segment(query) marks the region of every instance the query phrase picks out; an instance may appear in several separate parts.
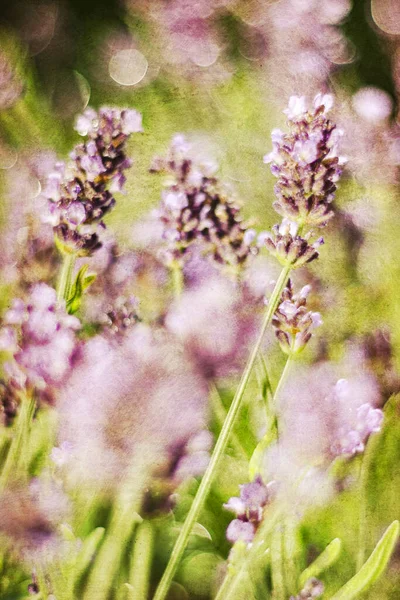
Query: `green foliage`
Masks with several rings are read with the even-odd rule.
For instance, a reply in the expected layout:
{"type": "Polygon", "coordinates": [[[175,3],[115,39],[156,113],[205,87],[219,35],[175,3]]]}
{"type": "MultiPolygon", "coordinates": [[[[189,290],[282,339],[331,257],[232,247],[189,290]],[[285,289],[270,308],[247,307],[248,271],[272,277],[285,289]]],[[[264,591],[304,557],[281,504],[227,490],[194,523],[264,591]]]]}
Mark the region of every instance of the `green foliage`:
{"type": "Polygon", "coordinates": [[[396,543],[398,539],[400,526],[398,521],[394,521],[387,529],[377,544],[372,554],[356,575],[345,584],[330,600],[352,600],[356,598],[374,584],[384,572],[390,559],[396,543]]]}
{"type": "Polygon", "coordinates": [[[96,279],[96,275],[94,274],[86,275],[89,265],[85,263],[80,269],[77,274],[75,281],[72,285],[68,299],[66,303],[68,313],[72,314],[76,313],[79,309],[81,305],[82,299],[84,293],[96,279]]]}

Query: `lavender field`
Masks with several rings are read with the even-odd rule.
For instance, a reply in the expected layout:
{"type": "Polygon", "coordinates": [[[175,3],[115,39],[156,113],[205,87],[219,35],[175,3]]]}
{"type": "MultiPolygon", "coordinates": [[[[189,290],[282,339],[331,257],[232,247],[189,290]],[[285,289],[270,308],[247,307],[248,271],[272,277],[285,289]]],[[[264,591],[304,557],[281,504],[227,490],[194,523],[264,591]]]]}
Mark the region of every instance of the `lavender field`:
{"type": "Polygon", "coordinates": [[[392,0],[18,0],[0,10],[0,600],[396,600],[400,595],[400,2],[392,0]]]}

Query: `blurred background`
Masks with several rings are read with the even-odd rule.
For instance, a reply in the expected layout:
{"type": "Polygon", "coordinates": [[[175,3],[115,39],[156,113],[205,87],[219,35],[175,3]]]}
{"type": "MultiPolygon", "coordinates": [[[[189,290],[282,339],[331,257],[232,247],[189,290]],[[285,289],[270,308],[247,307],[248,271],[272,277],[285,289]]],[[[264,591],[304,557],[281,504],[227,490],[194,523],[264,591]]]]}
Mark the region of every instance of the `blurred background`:
{"type": "MultiPolygon", "coordinates": [[[[135,136],[128,149],[135,162],[128,175],[127,192],[106,222],[123,249],[133,249],[143,243],[135,225],[159,204],[161,180],[148,172],[154,155],[164,154],[173,133],[185,132],[200,151],[221,164],[221,178],[232,184],[243,203],[243,211],[258,231],[270,227],[277,219],[272,207],[274,180],[262,158],[271,149],[270,132],[275,127],[284,127],[285,119],[282,112],[292,94],[312,96],[319,91],[333,93],[336,101],[333,118],[344,131],[342,150],[349,160],[335,201],[337,214],[326,230],[326,245],[315,268],[313,264],[305,280],[312,280],[325,325],[307,361],[314,362],[325,359],[349,361],[350,349],[362,344],[379,375],[385,399],[392,398],[388,417],[390,424],[379,439],[379,448],[369,487],[370,518],[369,541],[377,540],[384,526],[399,516],[400,453],[399,393],[400,343],[400,200],[399,193],[400,141],[399,110],[400,72],[400,1],[394,0],[122,0],[14,1],[0,7],[0,228],[1,310],[7,305],[18,284],[17,278],[26,267],[26,277],[41,278],[19,259],[40,197],[42,175],[55,157],[65,158],[79,138],[73,127],[76,116],[89,105],[95,108],[104,105],[132,107],[143,113],[144,135],[135,136]]],[[[320,550],[337,535],[345,540],[350,564],[340,561],[340,580],[351,574],[351,562],[356,542],[351,533],[357,510],[355,491],[349,490],[327,508],[310,516],[301,533],[320,550]]],[[[244,468],[230,481],[231,469],[209,501],[210,527],[221,531],[218,557],[203,540],[199,560],[180,574],[193,598],[208,598],[211,592],[203,580],[229,550],[223,536],[229,517],[219,525],[213,522],[213,507],[235,493],[243,476],[244,468]]],[[[396,554],[385,582],[369,598],[398,599],[400,554],[396,554]]],[[[327,575],[327,586],[338,579],[338,571],[327,575]]]]}

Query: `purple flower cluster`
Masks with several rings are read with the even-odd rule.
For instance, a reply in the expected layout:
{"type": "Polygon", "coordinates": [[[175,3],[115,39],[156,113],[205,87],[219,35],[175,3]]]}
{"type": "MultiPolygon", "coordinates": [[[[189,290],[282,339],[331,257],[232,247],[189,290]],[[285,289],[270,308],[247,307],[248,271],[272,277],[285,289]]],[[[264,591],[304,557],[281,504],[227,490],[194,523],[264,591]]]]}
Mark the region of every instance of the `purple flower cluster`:
{"type": "Polygon", "coordinates": [[[162,171],[167,173],[169,177],[162,195],[159,217],[164,226],[164,237],[167,243],[166,260],[169,265],[177,261],[180,265],[188,256],[188,249],[196,243],[200,244],[218,263],[235,267],[242,265],[251,252],[251,245],[255,236],[253,232],[243,220],[240,213],[240,206],[230,190],[222,184],[216,176],[218,168],[214,162],[194,160],[191,155],[192,147],[182,135],[176,135],[173,139],[166,159],[155,159],[151,171],[162,171]]]}
{"type": "Polygon", "coordinates": [[[42,398],[52,402],[54,389],[63,383],[70,370],[78,348],[75,333],[80,327],[80,321],[75,317],[67,314],[64,307],[57,304],[56,294],[55,290],[45,284],[41,283],[33,287],[27,300],[16,299],[5,315],[0,333],[0,350],[12,354],[12,359],[4,364],[4,369],[8,377],[8,386],[12,389],[32,389],[42,398]]]}
{"type": "Polygon", "coordinates": [[[298,268],[313,261],[319,256],[318,249],[323,242],[323,238],[319,238],[315,243],[309,245],[310,232],[303,237],[297,234],[299,228],[297,223],[284,218],[281,224],[274,225],[272,229],[272,233],[266,232],[262,234],[262,239],[270,254],[276,257],[282,265],[290,264],[294,268],[298,268]]]}
{"type": "Polygon", "coordinates": [[[77,145],[70,155],[71,161],[67,164],[57,163],[53,172],[49,175],[44,192],[49,201],[49,213],[46,220],[51,223],[60,242],[72,252],[88,255],[101,246],[98,230],[104,227],[103,218],[113,207],[116,202],[111,192],[122,191],[125,180],[124,172],[132,163],[125,153],[126,142],[132,133],[142,131],[141,116],[137,111],[128,109],[102,108],[97,112],[89,108],[78,118],[76,127],[78,132],[88,138],[82,143],[77,145]]]}
{"type": "Polygon", "coordinates": [[[230,523],[226,532],[227,538],[231,543],[242,541],[248,544],[252,542],[258,526],[262,520],[265,507],[271,502],[275,485],[273,481],[266,485],[259,476],[252,483],[240,485],[240,496],[230,498],[228,502],[224,504],[224,508],[235,513],[237,518],[230,523]]]}
{"type": "Polygon", "coordinates": [[[272,323],[281,347],[286,354],[297,353],[303,350],[312,336],[312,331],[322,324],[321,315],[317,312],[308,311],[306,305],[307,301],[307,297],[311,289],[310,285],[304,286],[298,294],[294,294],[291,280],[289,280],[287,286],[283,292],[281,301],[275,312],[272,323]]]}
{"type": "Polygon", "coordinates": [[[336,184],[342,171],[341,161],[338,155],[337,145],[342,133],[325,115],[333,105],[333,96],[319,94],[315,97],[313,108],[308,108],[304,97],[291,96],[288,107],[285,111],[290,129],[289,134],[277,129],[272,131],[273,151],[264,157],[264,162],[271,163],[271,171],[278,180],[274,188],[277,201],[273,204],[279,214],[302,225],[320,226],[325,224],[333,215],[330,205],[337,187],[336,184]]]}

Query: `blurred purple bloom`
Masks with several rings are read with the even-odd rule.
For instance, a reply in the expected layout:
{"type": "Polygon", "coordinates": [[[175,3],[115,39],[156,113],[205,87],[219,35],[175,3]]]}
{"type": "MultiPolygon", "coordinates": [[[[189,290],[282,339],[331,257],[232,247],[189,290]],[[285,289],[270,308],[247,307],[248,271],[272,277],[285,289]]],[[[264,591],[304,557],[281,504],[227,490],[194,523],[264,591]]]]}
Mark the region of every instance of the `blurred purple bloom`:
{"type": "Polygon", "coordinates": [[[52,398],[54,390],[64,382],[67,375],[70,371],[78,346],[75,333],[80,327],[80,323],[77,318],[69,315],[65,312],[65,307],[58,304],[55,290],[41,282],[33,287],[28,298],[24,301],[17,299],[5,315],[3,321],[3,327],[0,331],[0,337],[2,341],[2,350],[11,353],[14,359],[5,364],[5,369],[8,374],[10,384],[18,388],[25,386],[31,387],[48,400],[52,398]]]}
{"type": "Polygon", "coordinates": [[[197,243],[219,263],[233,267],[241,266],[250,254],[254,237],[240,215],[240,207],[230,191],[222,185],[215,175],[219,167],[214,162],[196,159],[193,155],[192,147],[182,135],[176,135],[173,139],[166,159],[155,158],[151,171],[164,171],[168,176],[159,211],[159,217],[164,226],[163,236],[166,242],[166,261],[170,264],[176,261],[182,263],[189,258],[189,250],[197,243]]]}
{"type": "Polygon", "coordinates": [[[58,406],[61,414],[59,442],[67,441],[72,444],[72,458],[66,464],[68,475],[75,481],[84,481],[89,485],[103,486],[118,483],[126,477],[133,477],[144,470],[149,473],[160,468],[185,445],[190,438],[205,426],[205,410],[208,392],[204,381],[192,368],[173,339],[161,331],[154,331],[139,323],[124,336],[119,345],[99,335],[88,341],[83,349],[83,354],[62,392],[58,406]]]}

